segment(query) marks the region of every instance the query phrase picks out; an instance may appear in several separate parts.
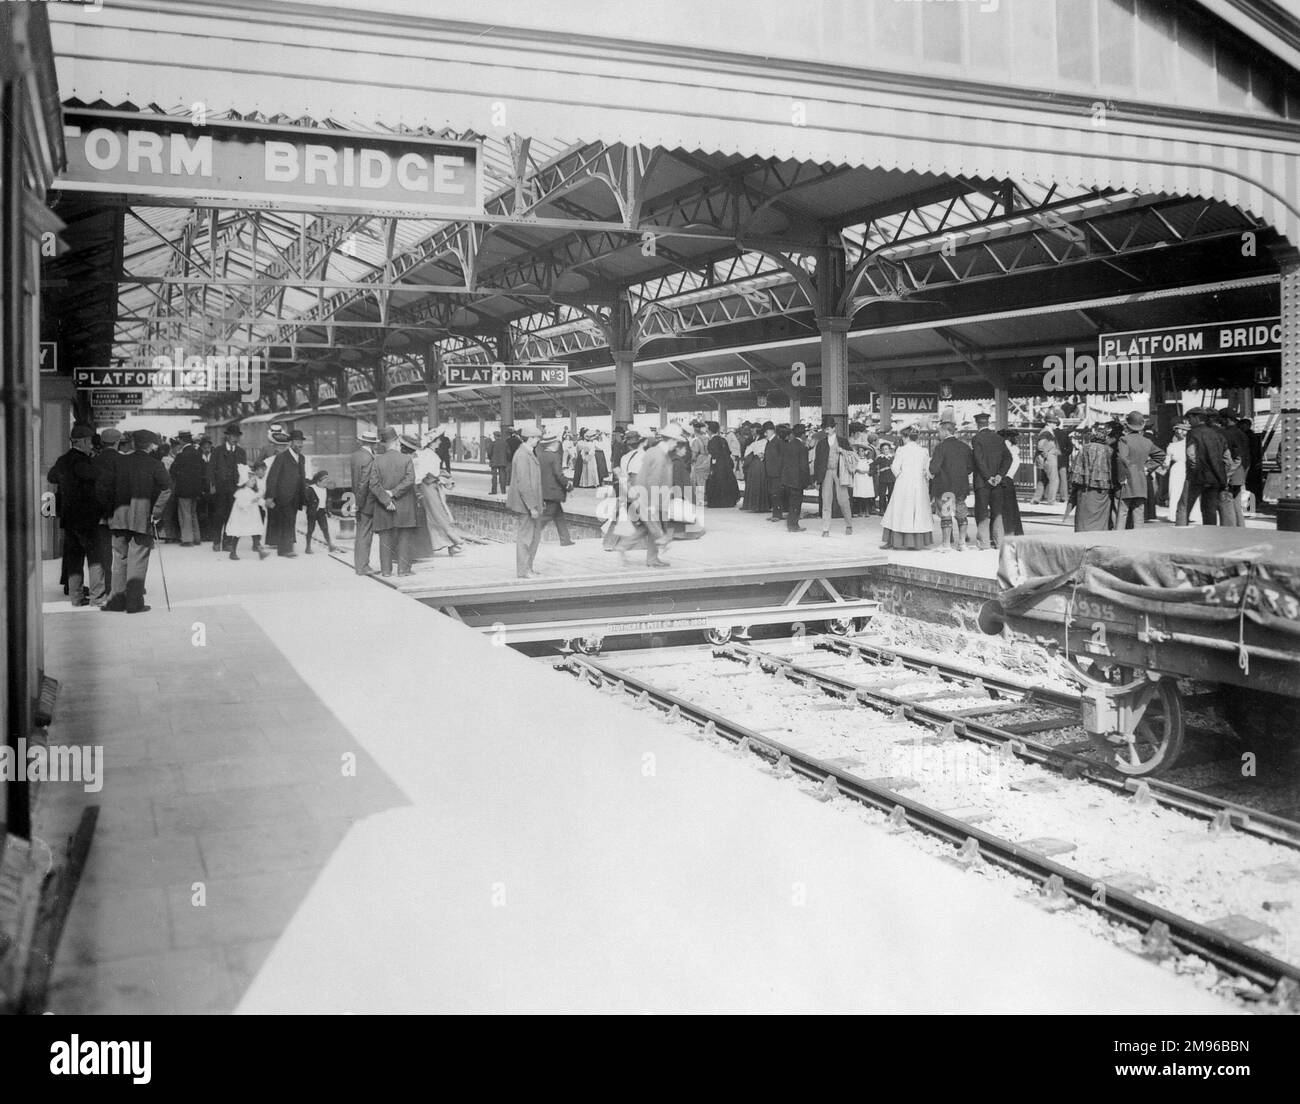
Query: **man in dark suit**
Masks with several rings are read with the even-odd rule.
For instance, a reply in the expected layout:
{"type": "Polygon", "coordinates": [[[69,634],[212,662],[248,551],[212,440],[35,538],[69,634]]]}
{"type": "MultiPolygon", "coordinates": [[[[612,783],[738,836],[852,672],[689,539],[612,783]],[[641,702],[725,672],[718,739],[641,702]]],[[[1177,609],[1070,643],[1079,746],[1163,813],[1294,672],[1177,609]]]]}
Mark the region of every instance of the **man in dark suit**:
{"type": "Polygon", "coordinates": [[[1244,514],[1242,508],[1241,495],[1246,483],[1250,462],[1250,443],[1248,437],[1239,427],[1236,412],[1229,407],[1215,413],[1212,423],[1224,439],[1230,455],[1227,462],[1227,484],[1220,494],[1220,526],[1244,527],[1244,514]]]}
{"type": "Polygon", "coordinates": [[[785,503],[784,490],[781,484],[782,450],[789,447],[790,426],[784,423],[774,428],[774,435],[768,440],[763,457],[762,467],[767,486],[772,512],[768,520],[774,522],[783,520],[785,515],[784,508],[785,503]]]}
{"type": "Polygon", "coordinates": [[[170,472],[173,494],[176,498],[181,547],[195,546],[200,543],[197,509],[198,499],[202,492],[202,462],[189,431],[183,431],[178,436],[179,450],[175,453],[170,472]]]}
{"type": "Polygon", "coordinates": [[[504,438],[501,429],[493,432],[493,438],[488,450],[488,460],[490,465],[492,478],[490,494],[506,493],[509,481],[509,470],[510,456],[508,451],[507,442],[504,438]]]}
{"type": "Polygon", "coordinates": [[[379,536],[381,575],[392,576],[394,552],[398,561],[398,576],[412,575],[410,547],[412,535],[416,526],[415,497],[414,489],[416,485],[413,459],[401,451],[396,430],[389,425],[380,433],[386,450],[373,460],[368,485],[374,499],[373,528],[379,536]]]}
{"type": "Polygon", "coordinates": [[[967,498],[971,491],[971,477],[973,470],[973,453],[971,447],[957,436],[955,420],[947,419],[940,422],[939,437],[930,461],[930,490],[941,525],[941,550],[954,549],[963,551],[969,546],[968,529],[967,498]],[[951,495],[950,500],[945,500],[945,495],[951,495]]]}
{"type": "Polygon", "coordinates": [[[1126,429],[1116,446],[1118,457],[1125,463],[1126,477],[1122,485],[1118,487],[1116,497],[1117,507],[1115,528],[1122,530],[1134,528],[1136,524],[1146,524],[1145,509],[1148,492],[1148,474],[1164,462],[1164,452],[1143,432],[1146,419],[1142,412],[1132,411],[1125,418],[1126,429]]]}
{"type": "Polygon", "coordinates": [[[229,548],[229,542],[224,539],[224,530],[234,502],[234,497],[238,484],[238,468],[248,463],[245,451],[240,445],[241,428],[236,424],[226,427],[224,444],[214,451],[211,462],[211,474],[213,489],[213,507],[212,522],[214,534],[213,551],[220,552],[229,548]]]}
{"type": "Polygon", "coordinates": [[[986,413],[977,413],[974,419],[978,429],[972,440],[975,508],[978,548],[983,549],[1000,544],[1003,534],[1001,503],[1001,493],[995,491],[1010,469],[1011,455],[1004,438],[989,427],[990,415],[986,413]]]}
{"type": "Polygon", "coordinates": [[[1250,463],[1247,471],[1245,486],[1254,499],[1254,507],[1256,514],[1263,510],[1264,487],[1263,462],[1263,440],[1260,434],[1254,430],[1252,420],[1242,416],[1238,421],[1238,427],[1246,438],[1250,463]]]}
{"type": "Polygon", "coordinates": [[[539,525],[539,532],[547,521],[553,521],[562,547],[575,544],[571,537],[563,510],[563,504],[573,484],[563,475],[560,439],[552,432],[544,434],[535,453],[539,462],[542,498],[544,505],[539,525]]]}
{"type": "Polygon", "coordinates": [[[121,456],[119,449],[125,446],[126,440],[121,432],[115,428],[107,428],[100,433],[101,447],[92,460],[96,475],[96,499],[98,510],[98,521],[96,535],[97,558],[101,566],[105,582],[104,589],[106,602],[110,584],[112,565],[112,533],[108,523],[114,509],[115,479],[116,466],[121,456]]]}
{"type": "MultiPolygon", "coordinates": [[[[805,442],[803,425],[794,427],[787,441],[783,439],[780,451],[779,483],[783,495],[787,529],[791,532],[801,532],[806,530],[801,523],[804,489],[812,483],[808,452],[805,442]]],[[[782,438],[778,428],[778,440],[782,438]]]]}
{"type": "Polygon", "coordinates": [[[158,446],[160,438],[149,430],[137,430],[132,434],[134,450],[119,456],[114,473],[113,511],[109,523],[112,532],[113,554],[111,592],[102,609],[109,612],[139,613],[150,610],[143,600],[150,555],[153,545],[152,528],[161,517],[170,496],[170,477],[165,467],[152,453],[158,446]]]}
{"type": "Polygon", "coordinates": [[[305,465],[301,454],[289,448],[291,437],[282,431],[270,435],[271,442],[277,451],[269,467],[264,495],[268,513],[268,542],[275,545],[280,556],[293,558],[296,554],[294,547],[296,541],[296,518],[305,501],[305,465]]]}
{"type": "Polygon", "coordinates": [[[377,434],[370,430],[363,430],[358,435],[359,446],[350,456],[351,487],[355,506],[354,571],[359,575],[371,574],[370,562],[374,531],[375,500],[371,494],[369,485],[379,439],[377,434]]]}
{"type": "Polygon", "coordinates": [[[88,604],[83,591],[85,566],[88,562],[90,601],[98,605],[106,599],[105,580],[98,549],[97,530],[101,512],[96,493],[97,473],[91,456],[93,431],[88,425],[73,425],[70,437],[70,449],[57,460],[47,474],[48,481],[58,487],[58,521],[64,533],[64,566],[71,605],[78,607],[88,604]]]}
{"type": "Polygon", "coordinates": [[[1221,496],[1228,485],[1226,458],[1228,446],[1222,435],[1210,425],[1208,412],[1200,407],[1187,412],[1186,417],[1191,427],[1186,439],[1186,483],[1182,501],[1176,514],[1176,525],[1187,526],[1189,509],[1199,501],[1203,525],[1220,525],[1219,513],[1221,496]]]}

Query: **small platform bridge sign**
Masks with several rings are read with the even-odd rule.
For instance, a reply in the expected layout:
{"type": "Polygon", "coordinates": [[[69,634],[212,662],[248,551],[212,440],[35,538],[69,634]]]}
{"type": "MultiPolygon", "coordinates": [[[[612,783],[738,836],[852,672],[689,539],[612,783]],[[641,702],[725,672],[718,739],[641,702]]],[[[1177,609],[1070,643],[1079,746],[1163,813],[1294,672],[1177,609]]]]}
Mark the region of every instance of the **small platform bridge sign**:
{"type": "Polygon", "coordinates": [[[528,386],[563,387],[569,384],[569,369],[567,364],[541,363],[522,365],[509,365],[499,362],[489,364],[469,364],[443,363],[443,387],[472,386],[528,386]]]}

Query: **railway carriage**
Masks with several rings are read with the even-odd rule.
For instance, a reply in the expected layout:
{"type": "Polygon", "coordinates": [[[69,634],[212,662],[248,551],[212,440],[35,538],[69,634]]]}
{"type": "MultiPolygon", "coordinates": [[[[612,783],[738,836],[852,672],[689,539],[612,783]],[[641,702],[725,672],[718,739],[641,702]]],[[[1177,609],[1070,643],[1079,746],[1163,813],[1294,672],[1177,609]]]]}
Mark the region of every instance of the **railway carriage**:
{"type": "Polygon", "coordinates": [[[1214,697],[1245,750],[1275,752],[1300,733],[1300,535],[1242,528],[1149,526],[1125,532],[1081,533],[1053,537],[1009,537],[1003,542],[999,566],[1000,598],[986,608],[981,620],[985,631],[1018,633],[1066,657],[1084,688],[1084,726],[1116,770],[1133,775],[1156,774],[1172,766],[1183,749],[1187,701],[1214,697]]]}
{"type": "Polygon", "coordinates": [[[350,455],[358,446],[358,435],[366,429],[373,429],[373,423],[358,415],[336,412],[307,412],[300,413],[258,414],[208,428],[224,430],[228,425],[238,424],[242,432],[241,443],[252,463],[271,457],[270,426],[279,423],[286,431],[299,430],[304,434],[304,450],[310,472],[325,470],[330,476],[329,508],[332,513],[350,515],[351,486],[350,455]]]}

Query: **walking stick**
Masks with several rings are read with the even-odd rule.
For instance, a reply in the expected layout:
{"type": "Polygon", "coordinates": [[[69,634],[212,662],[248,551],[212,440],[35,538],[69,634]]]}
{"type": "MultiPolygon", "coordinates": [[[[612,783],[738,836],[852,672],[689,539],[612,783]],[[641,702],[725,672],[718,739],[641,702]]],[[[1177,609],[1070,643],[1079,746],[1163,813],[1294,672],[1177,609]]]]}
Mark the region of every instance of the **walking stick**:
{"type": "Polygon", "coordinates": [[[158,539],[156,529],[156,522],[151,520],[151,525],[155,542],[155,548],[158,553],[159,568],[164,588],[164,592],[167,609],[170,614],[171,611],[170,601],[165,573],[165,567],[162,555],[161,543],[158,539]]]}

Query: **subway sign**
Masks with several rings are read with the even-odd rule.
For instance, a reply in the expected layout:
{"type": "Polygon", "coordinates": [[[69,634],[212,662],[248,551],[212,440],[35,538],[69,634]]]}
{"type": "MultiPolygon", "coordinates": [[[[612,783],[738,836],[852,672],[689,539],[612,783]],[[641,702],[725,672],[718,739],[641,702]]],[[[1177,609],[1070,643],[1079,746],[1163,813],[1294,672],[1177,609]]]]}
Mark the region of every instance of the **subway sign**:
{"type": "Polygon", "coordinates": [[[1279,353],[1281,345],[1281,324],[1279,315],[1242,320],[1194,324],[1102,334],[1098,336],[1098,357],[1136,359],[1149,358],[1152,362],[1186,360],[1215,357],[1253,356],[1279,353]]]}
{"type": "MultiPolygon", "coordinates": [[[[939,398],[937,394],[893,392],[891,396],[890,413],[899,415],[916,414],[934,414],[938,412],[939,398]]],[[[881,412],[881,395],[874,392],[871,397],[871,406],[874,411],[881,412]]]]}
{"type": "Polygon", "coordinates": [[[67,110],[63,115],[67,166],[54,185],[64,190],[145,196],[173,204],[301,210],[316,209],[455,218],[483,213],[483,167],[480,144],[414,136],[360,133],[106,111],[67,110]]]}
{"type": "Polygon", "coordinates": [[[725,393],[746,392],[751,391],[751,373],[749,369],[745,369],[722,373],[701,374],[695,377],[695,392],[697,396],[725,393]]]}
{"type": "Polygon", "coordinates": [[[569,385],[568,364],[544,364],[510,365],[497,362],[490,364],[465,364],[443,363],[444,387],[471,386],[544,386],[561,387],[569,385]]]}

